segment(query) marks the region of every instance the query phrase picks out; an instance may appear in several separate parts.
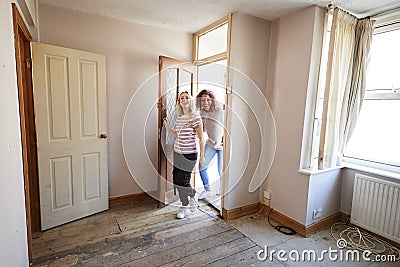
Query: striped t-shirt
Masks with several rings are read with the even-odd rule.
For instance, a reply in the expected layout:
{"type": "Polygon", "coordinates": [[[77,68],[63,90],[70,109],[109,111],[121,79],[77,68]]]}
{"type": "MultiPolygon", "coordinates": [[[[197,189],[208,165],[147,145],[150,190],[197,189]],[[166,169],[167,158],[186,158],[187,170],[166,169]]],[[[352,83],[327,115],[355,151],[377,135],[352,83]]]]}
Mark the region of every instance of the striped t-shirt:
{"type": "Polygon", "coordinates": [[[196,146],[198,137],[195,128],[199,126],[203,122],[199,114],[194,114],[192,115],[182,115],[176,118],[175,126],[175,130],[177,135],[177,139],[175,140],[174,147],[174,151],[181,154],[189,154],[197,152],[196,146]]]}

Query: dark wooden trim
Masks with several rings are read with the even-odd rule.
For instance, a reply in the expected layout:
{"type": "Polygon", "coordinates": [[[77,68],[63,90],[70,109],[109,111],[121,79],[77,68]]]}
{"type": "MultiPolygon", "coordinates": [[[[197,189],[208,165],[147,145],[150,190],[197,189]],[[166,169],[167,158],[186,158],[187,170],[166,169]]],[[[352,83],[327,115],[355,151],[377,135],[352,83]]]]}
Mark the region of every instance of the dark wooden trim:
{"type": "Polygon", "coordinates": [[[33,96],[30,47],[30,43],[32,39],[31,35],[22,18],[15,3],[12,3],[12,7],[14,38],[16,63],[16,67],[18,91],[20,118],[22,153],[23,164],[24,184],[27,236],[28,252],[29,262],[32,263],[32,238],[35,232],[40,232],[40,216],[37,212],[36,207],[38,207],[38,192],[35,188],[38,179],[37,172],[37,160],[36,147],[35,124],[33,106],[33,96]]]}
{"type": "Polygon", "coordinates": [[[110,208],[113,207],[127,204],[135,202],[144,200],[153,199],[150,195],[144,192],[142,192],[142,193],[126,195],[117,197],[109,198],[109,206],[110,208]]]}
{"type": "Polygon", "coordinates": [[[255,203],[253,204],[252,204],[244,206],[230,210],[222,209],[222,215],[225,221],[227,221],[243,216],[253,213],[258,212],[260,208],[260,203],[255,203]]]}
{"type": "MultiPolygon", "coordinates": [[[[335,223],[341,222],[345,224],[348,220],[348,214],[341,212],[336,213],[310,225],[306,226],[280,213],[275,210],[272,210],[269,218],[281,224],[294,229],[298,234],[304,237],[308,237],[313,234],[319,231],[326,229],[330,227],[335,223]]],[[[400,248],[400,244],[394,241],[381,236],[371,231],[362,228],[352,224],[349,225],[360,228],[361,229],[393,245],[398,248],[400,248]]],[[[267,208],[264,211],[264,213],[267,217],[271,209],[267,208]]]]}
{"type": "Polygon", "coordinates": [[[22,17],[19,12],[17,7],[15,3],[12,3],[13,20],[14,24],[14,34],[17,32],[19,27],[23,32],[25,37],[30,41],[32,41],[32,37],[22,17]]]}
{"type": "Polygon", "coordinates": [[[339,213],[334,214],[323,219],[319,221],[306,226],[306,230],[305,235],[307,237],[317,232],[318,231],[329,228],[330,227],[335,223],[340,222],[342,222],[342,218],[345,218],[341,212],[337,212],[339,213]]]}
{"type": "Polygon", "coordinates": [[[306,237],[306,227],[302,224],[290,218],[275,210],[269,210],[271,209],[267,207],[264,209],[264,213],[267,217],[270,212],[270,219],[271,219],[285,226],[289,227],[293,229],[300,235],[304,237],[306,237]]]}
{"type": "MultiPolygon", "coordinates": [[[[347,215],[341,212],[336,213],[310,225],[306,226],[290,218],[275,210],[272,210],[270,216],[271,219],[285,226],[292,228],[300,235],[304,237],[307,237],[321,230],[328,228],[333,224],[339,222],[347,222],[347,215]]],[[[267,217],[270,209],[268,207],[263,211],[267,217]]]]}
{"type": "Polygon", "coordinates": [[[350,215],[343,212],[340,212],[341,216],[340,221],[344,223],[345,223],[351,218],[349,217],[350,215]]]}

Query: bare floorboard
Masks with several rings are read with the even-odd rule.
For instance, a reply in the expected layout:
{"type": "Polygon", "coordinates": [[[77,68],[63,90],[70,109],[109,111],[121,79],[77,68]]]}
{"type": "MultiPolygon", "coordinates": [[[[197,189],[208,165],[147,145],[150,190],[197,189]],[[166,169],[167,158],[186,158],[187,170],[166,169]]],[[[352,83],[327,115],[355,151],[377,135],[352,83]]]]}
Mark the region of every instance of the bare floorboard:
{"type": "Polygon", "coordinates": [[[155,266],[200,266],[204,265],[219,266],[249,266],[257,262],[257,251],[262,249],[233,227],[229,225],[206,209],[201,209],[193,213],[189,214],[187,218],[180,220],[176,219],[177,207],[167,206],[160,209],[156,209],[156,202],[152,200],[143,200],[143,201],[122,206],[114,207],[107,211],[45,231],[41,237],[33,240],[34,266],[48,267],[53,266],[155,266]]]}

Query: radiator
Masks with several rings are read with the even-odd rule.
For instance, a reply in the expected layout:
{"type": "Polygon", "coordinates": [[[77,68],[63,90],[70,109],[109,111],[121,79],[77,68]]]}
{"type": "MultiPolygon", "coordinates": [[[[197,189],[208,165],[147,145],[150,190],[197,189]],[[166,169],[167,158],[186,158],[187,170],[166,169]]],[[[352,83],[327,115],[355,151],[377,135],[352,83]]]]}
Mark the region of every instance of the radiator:
{"type": "Polygon", "coordinates": [[[400,244],[400,184],[379,179],[356,173],[355,177],[351,212],[351,223],[365,229],[394,241],[400,244]]]}

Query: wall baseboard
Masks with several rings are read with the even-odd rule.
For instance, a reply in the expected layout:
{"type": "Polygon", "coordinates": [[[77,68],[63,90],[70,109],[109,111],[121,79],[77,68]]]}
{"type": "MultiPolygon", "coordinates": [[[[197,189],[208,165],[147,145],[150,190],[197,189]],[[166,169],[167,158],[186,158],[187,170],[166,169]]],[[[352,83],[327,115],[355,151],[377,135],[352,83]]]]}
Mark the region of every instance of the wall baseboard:
{"type": "Polygon", "coordinates": [[[306,237],[307,237],[317,232],[318,231],[329,228],[330,227],[335,223],[339,222],[343,222],[343,218],[345,223],[346,222],[347,215],[341,212],[339,212],[335,214],[334,214],[323,219],[317,222],[311,224],[305,227],[306,237]]]}
{"type": "Polygon", "coordinates": [[[222,209],[222,215],[225,221],[227,221],[246,215],[253,213],[258,212],[260,208],[260,203],[255,203],[253,204],[252,204],[244,206],[230,210],[222,209]]]}
{"type": "Polygon", "coordinates": [[[346,213],[342,212],[340,212],[341,214],[341,221],[340,219],[341,222],[346,223],[350,218],[349,217],[350,215],[346,213]]]}
{"type": "Polygon", "coordinates": [[[264,213],[267,217],[270,211],[270,218],[278,223],[291,228],[295,230],[298,234],[304,237],[307,237],[321,230],[325,229],[329,227],[333,224],[337,222],[346,221],[347,215],[341,212],[339,212],[312,224],[306,226],[282,214],[275,210],[271,210],[267,207],[264,211],[264,213]]]}
{"type": "Polygon", "coordinates": [[[144,192],[141,193],[133,194],[122,196],[117,197],[109,198],[109,207],[113,207],[127,204],[143,200],[146,200],[153,199],[150,195],[144,192]]]}
{"type": "Polygon", "coordinates": [[[277,211],[272,209],[272,210],[268,207],[264,208],[264,213],[267,217],[269,213],[270,219],[271,219],[278,223],[287,227],[289,227],[295,230],[297,234],[302,235],[300,236],[306,237],[306,227],[302,224],[282,214],[277,211]]]}

